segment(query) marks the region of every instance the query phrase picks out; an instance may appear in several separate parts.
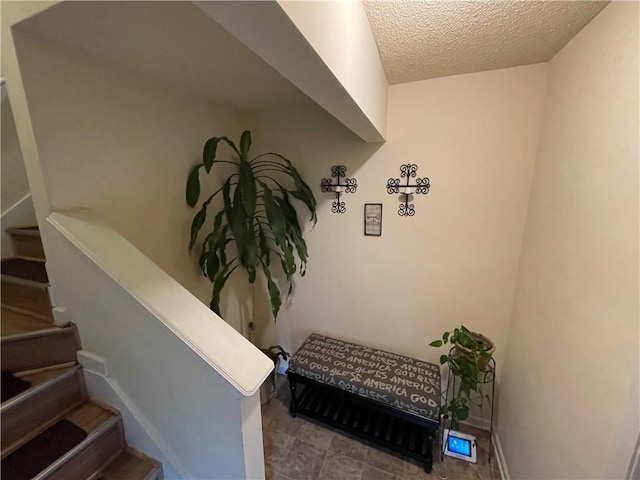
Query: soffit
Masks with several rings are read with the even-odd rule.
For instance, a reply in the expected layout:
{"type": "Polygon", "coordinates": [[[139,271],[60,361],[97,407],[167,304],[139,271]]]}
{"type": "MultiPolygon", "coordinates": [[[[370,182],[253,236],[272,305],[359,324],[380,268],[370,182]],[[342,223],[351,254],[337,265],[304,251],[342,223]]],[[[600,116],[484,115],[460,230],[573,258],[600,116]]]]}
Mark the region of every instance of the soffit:
{"type": "Polygon", "coordinates": [[[213,101],[243,110],[310,101],[305,95],[191,2],[150,2],[89,1],[85,2],[63,2],[24,22],[21,28],[30,33],[71,50],[78,51],[143,77],[151,81],[196,94],[213,101]]]}
{"type": "Polygon", "coordinates": [[[396,0],[363,0],[389,84],[394,84],[445,76],[531,64],[548,61],[593,18],[609,3],[604,1],[421,1],[396,0]]]}

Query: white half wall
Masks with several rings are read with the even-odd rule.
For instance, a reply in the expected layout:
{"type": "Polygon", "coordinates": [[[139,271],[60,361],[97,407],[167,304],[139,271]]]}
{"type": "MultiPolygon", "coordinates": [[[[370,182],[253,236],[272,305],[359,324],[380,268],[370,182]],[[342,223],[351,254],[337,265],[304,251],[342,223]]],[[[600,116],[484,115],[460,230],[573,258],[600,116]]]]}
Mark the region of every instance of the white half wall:
{"type": "Polygon", "coordinates": [[[550,61],[549,82],[518,281],[517,293],[507,346],[500,401],[499,434],[511,477],[515,479],[624,479],[640,429],[639,378],[639,197],[639,6],[638,2],[612,2],[550,61]]]}
{"type": "Polygon", "coordinates": [[[179,473],[168,458],[166,452],[170,449],[164,444],[162,448],[158,447],[158,439],[157,434],[149,433],[152,427],[146,419],[140,409],[136,408],[128,397],[122,390],[117,383],[107,376],[91,370],[83,362],[82,355],[87,352],[82,351],[78,353],[79,361],[83,366],[83,372],[87,389],[89,396],[100,399],[118,410],[122,416],[127,444],[139,451],[148,455],[162,463],[163,477],[168,480],[180,480],[185,478],[184,474],[179,473]]]}
{"type": "Polygon", "coordinates": [[[245,479],[248,471],[264,475],[259,396],[259,389],[274,365],[268,358],[114,231],[87,211],[65,214],[54,212],[41,227],[44,242],[53,254],[47,260],[47,270],[54,286],[56,304],[65,307],[70,320],[77,324],[83,348],[108,360],[108,375],[120,388],[123,402],[145,419],[145,428],[170,462],[185,478],[245,479]]]}
{"type": "MultiPolygon", "coordinates": [[[[263,316],[259,322],[265,345],[280,343],[293,352],[311,331],[377,347],[437,363],[441,350],[428,347],[428,343],[462,323],[486,334],[497,343],[497,362],[502,367],[540,124],[546,77],[546,65],[541,64],[397,85],[390,87],[388,139],[384,145],[366,144],[317,107],[296,107],[258,112],[255,117],[256,151],[277,151],[293,161],[312,188],[319,202],[317,226],[306,233],[309,250],[307,276],[297,279],[292,299],[281,311],[276,325],[270,317],[268,304],[262,303],[258,310],[263,316]],[[399,177],[401,164],[414,163],[419,166],[418,175],[431,178],[430,194],[414,196],[415,217],[398,216],[399,196],[386,194],[386,179],[399,177]],[[320,192],[320,180],[331,175],[331,165],[345,164],[348,177],[357,178],[358,192],[343,195],[347,210],[345,214],[330,213],[333,195],[320,192]],[[382,237],[363,236],[363,203],[383,203],[382,237]]],[[[302,209],[299,218],[309,218],[302,209]]]]}

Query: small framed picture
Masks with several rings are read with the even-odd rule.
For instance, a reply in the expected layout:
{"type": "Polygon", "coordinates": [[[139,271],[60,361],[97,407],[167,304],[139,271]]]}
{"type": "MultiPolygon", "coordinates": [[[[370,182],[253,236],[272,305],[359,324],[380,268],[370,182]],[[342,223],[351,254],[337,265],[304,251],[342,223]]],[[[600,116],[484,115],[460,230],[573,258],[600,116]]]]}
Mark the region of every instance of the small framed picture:
{"type": "Polygon", "coordinates": [[[367,236],[382,236],[382,203],[366,203],[364,206],[364,234],[367,236]]]}

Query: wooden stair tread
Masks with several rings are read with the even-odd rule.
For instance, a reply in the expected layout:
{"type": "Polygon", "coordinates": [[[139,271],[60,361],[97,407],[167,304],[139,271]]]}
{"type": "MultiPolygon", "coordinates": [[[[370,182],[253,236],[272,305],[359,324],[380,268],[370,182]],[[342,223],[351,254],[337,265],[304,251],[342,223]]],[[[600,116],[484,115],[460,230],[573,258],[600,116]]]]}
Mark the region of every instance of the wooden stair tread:
{"type": "Polygon", "coordinates": [[[42,369],[36,373],[30,373],[26,371],[24,375],[19,372],[14,373],[16,376],[31,383],[31,388],[35,387],[38,385],[58,377],[64,374],[70,370],[75,368],[75,366],[63,366],[62,368],[54,369],[42,369]]]}
{"type": "Polygon", "coordinates": [[[38,318],[3,307],[2,306],[0,314],[0,331],[2,336],[14,335],[16,334],[27,333],[50,328],[55,327],[53,324],[42,319],[38,318]]]}
{"type": "Polygon", "coordinates": [[[10,228],[6,230],[9,235],[20,235],[35,236],[40,237],[39,226],[27,226],[25,227],[18,227],[10,228]]]}
{"type": "Polygon", "coordinates": [[[90,433],[111,418],[116,416],[115,414],[96,404],[89,400],[67,414],[62,418],[65,418],[84,430],[88,433],[90,433]]]}
{"type": "Polygon", "coordinates": [[[11,259],[2,260],[0,274],[1,272],[3,280],[8,281],[15,279],[25,280],[38,283],[45,285],[49,284],[48,276],[46,270],[44,262],[35,260],[29,260],[21,258],[9,258],[11,259]]]}
{"type": "Polygon", "coordinates": [[[120,455],[90,478],[93,480],[118,480],[127,479],[131,480],[138,479],[145,479],[155,470],[159,468],[157,462],[129,448],[125,448],[120,455]]]}
{"type": "Polygon", "coordinates": [[[1,457],[3,458],[18,448],[37,436],[49,427],[58,421],[64,419],[68,420],[89,434],[116,415],[109,411],[88,400],[87,400],[67,411],[62,413],[37,426],[18,440],[9,444],[4,438],[1,439],[2,447],[1,457]]]}

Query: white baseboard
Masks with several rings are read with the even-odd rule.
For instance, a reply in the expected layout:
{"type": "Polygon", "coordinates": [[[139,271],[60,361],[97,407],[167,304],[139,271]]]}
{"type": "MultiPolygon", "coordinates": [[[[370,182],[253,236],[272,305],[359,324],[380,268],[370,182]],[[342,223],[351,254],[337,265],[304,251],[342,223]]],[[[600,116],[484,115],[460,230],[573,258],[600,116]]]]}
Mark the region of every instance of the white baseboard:
{"type": "Polygon", "coordinates": [[[109,377],[106,362],[103,358],[81,349],[78,353],[78,361],[82,365],[86,384],[89,395],[102,401],[114,407],[121,412],[127,442],[130,446],[155,459],[162,463],[163,469],[163,479],[168,480],[179,480],[191,477],[186,473],[188,470],[175,457],[167,446],[153,432],[153,428],[149,425],[144,416],[133,404],[114,379],[109,377]]]}
{"type": "Polygon", "coordinates": [[[492,443],[497,461],[502,480],[511,480],[504,455],[499,437],[494,426],[492,437],[492,443]]]}
{"type": "Polygon", "coordinates": [[[1,252],[1,258],[10,258],[13,254],[10,238],[6,231],[9,228],[23,226],[32,226],[37,224],[35,213],[30,192],[1,214],[1,236],[0,240],[1,252]]]}

